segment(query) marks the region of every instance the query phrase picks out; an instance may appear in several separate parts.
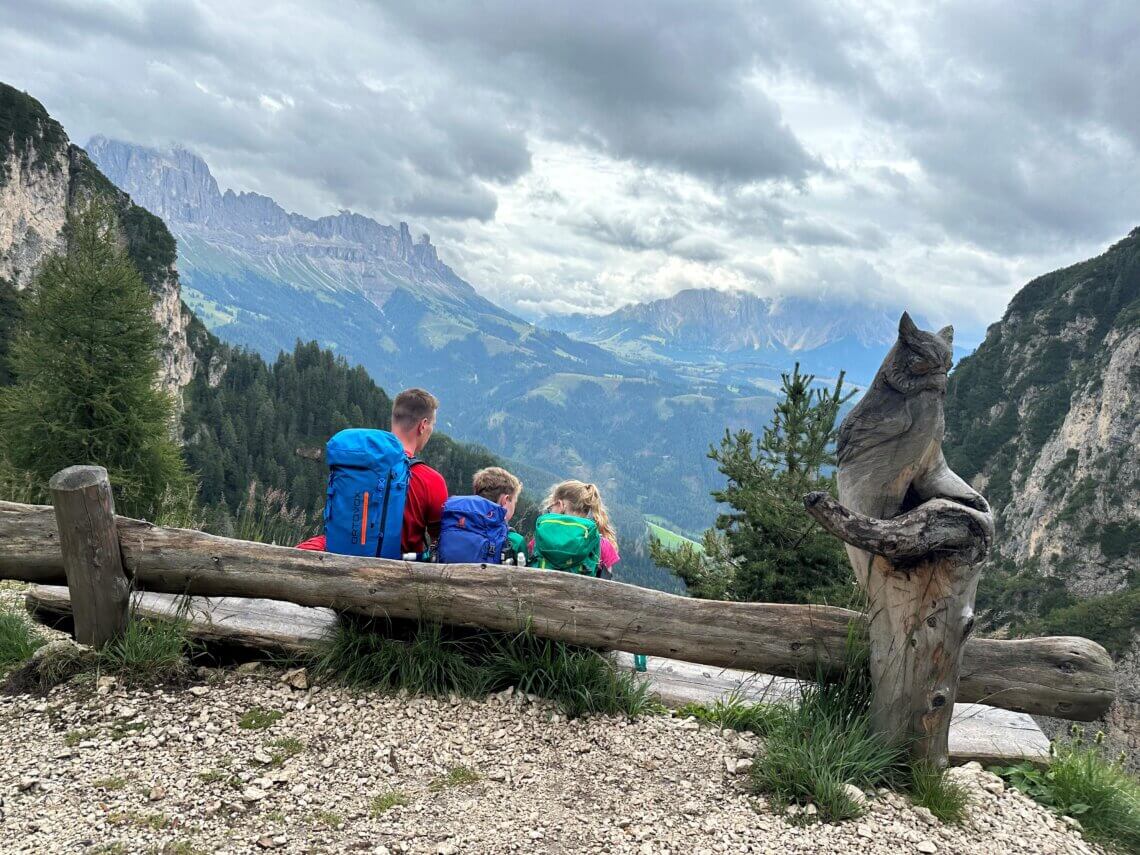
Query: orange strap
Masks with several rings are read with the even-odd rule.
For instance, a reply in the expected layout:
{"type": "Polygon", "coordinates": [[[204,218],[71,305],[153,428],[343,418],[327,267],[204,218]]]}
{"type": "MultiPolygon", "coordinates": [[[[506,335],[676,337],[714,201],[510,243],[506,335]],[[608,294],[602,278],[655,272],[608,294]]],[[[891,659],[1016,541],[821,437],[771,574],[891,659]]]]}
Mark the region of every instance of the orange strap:
{"type": "Polygon", "coordinates": [[[365,544],[366,542],[368,519],[369,493],[365,492],[363,495],[363,506],[361,527],[360,536],[360,544],[365,544]]]}

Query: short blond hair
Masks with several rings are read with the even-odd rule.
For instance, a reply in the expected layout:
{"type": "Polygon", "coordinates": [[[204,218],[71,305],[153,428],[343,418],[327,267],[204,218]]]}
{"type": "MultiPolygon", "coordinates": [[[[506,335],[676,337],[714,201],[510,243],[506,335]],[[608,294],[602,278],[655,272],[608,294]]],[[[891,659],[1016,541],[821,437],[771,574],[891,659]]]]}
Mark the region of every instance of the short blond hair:
{"type": "Polygon", "coordinates": [[[420,388],[412,388],[400,392],[396,397],[393,403],[392,414],[392,423],[406,429],[411,429],[425,419],[433,419],[439,405],[438,399],[428,391],[420,388]]]}
{"type": "Polygon", "coordinates": [[[473,477],[473,493],[495,503],[504,495],[510,495],[517,500],[523,486],[520,480],[510,472],[500,467],[487,467],[476,472],[473,477]]]}

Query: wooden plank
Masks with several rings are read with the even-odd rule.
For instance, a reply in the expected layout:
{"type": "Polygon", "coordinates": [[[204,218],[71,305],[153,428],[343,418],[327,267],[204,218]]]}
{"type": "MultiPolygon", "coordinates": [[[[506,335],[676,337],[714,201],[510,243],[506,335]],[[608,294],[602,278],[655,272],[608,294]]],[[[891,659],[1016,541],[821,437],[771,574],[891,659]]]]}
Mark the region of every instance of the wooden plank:
{"type": "MultiPolygon", "coordinates": [[[[280,600],[226,598],[192,598],[185,616],[193,636],[204,641],[223,641],[269,652],[305,652],[336,624],[336,613],[329,609],[303,607],[280,600]]],[[[752,704],[794,700],[800,683],[796,680],[738,670],[712,667],[661,657],[649,657],[647,671],[641,676],[666,706],[677,708],[689,703],[710,704],[737,696],[752,704]]],[[[952,762],[1015,762],[1023,758],[1041,762],[1048,757],[1048,741],[1030,716],[976,704],[957,704],[948,737],[952,762]]],[[[26,595],[29,610],[43,614],[62,615],[70,613],[67,588],[59,586],[33,586],[26,595]]],[[[132,605],[141,616],[161,618],[179,614],[179,597],[165,594],[135,593],[132,605]]],[[[634,671],[634,655],[617,651],[612,655],[618,667],[634,671]]]]}
{"type": "MultiPolygon", "coordinates": [[[[336,625],[336,613],[330,609],[305,607],[282,601],[245,599],[228,597],[211,598],[193,597],[183,618],[189,622],[191,636],[205,641],[230,643],[271,653],[297,653],[307,651],[336,625]]],[[[71,609],[68,588],[60,586],[35,585],[29,589],[26,598],[27,609],[35,614],[50,615],[70,615],[71,609]]],[[[178,616],[183,598],[174,595],[148,592],[134,592],[130,608],[140,617],[164,619],[178,616]]]]}
{"type": "MultiPolygon", "coordinates": [[[[655,656],[782,676],[841,672],[851,624],[859,628],[863,616],[848,610],[822,606],[706,601],[570,574],[504,566],[421,564],[335,555],[239,541],[186,530],[161,528],[119,516],[117,523],[124,564],[139,588],[158,592],[287,600],[303,606],[322,606],[374,615],[432,620],[512,632],[528,626],[538,635],[603,649],[624,649],[655,656]]],[[[1086,639],[1064,637],[1016,640],[970,639],[966,644],[958,699],[963,702],[985,702],[1008,709],[1080,720],[1092,720],[1103,714],[1116,695],[1112,661],[1102,647],[1086,639]]],[[[52,554],[60,561],[57,542],[47,537],[43,517],[51,508],[0,502],[0,576],[19,579],[25,566],[34,566],[40,578],[52,554]],[[8,533],[19,533],[26,524],[41,537],[18,539],[19,551],[9,545],[8,533]]]]}
{"type": "MultiPolygon", "coordinates": [[[[708,666],[662,657],[649,657],[644,674],[663,703],[675,708],[690,703],[711,704],[718,700],[740,699],[748,703],[773,703],[794,697],[801,682],[793,679],[733,669],[708,666]]],[[[620,668],[636,672],[633,653],[614,652],[613,659],[620,668]]]]}

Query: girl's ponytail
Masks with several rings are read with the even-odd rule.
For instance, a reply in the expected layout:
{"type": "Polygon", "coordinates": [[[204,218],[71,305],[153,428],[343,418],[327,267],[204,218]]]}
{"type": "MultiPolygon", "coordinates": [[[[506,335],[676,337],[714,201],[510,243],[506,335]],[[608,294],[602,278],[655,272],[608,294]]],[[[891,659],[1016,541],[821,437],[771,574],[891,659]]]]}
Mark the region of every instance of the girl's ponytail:
{"type": "Polygon", "coordinates": [[[609,540],[616,545],[617,541],[617,535],[598,489],[594,483],[586,484],[586,499],[591,518],[593,518],[598,528],[600,536],[609,540]]]}

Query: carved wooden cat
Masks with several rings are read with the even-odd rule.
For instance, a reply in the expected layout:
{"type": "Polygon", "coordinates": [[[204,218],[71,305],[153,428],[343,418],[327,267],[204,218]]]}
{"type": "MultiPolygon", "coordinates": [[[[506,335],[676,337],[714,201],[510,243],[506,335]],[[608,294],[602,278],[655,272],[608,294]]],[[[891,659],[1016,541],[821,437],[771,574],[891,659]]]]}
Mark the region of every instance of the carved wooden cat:
{"type": "MultiPolygon", "coordinates": [[[[906,312],[899,321],[899,337],[887,355],[871,386],[843,422],[838,434],[838,498],[845,507],[874,518],[890,519],[932,498],[945,498],[988,513],[987,501],[948,467],[941,449],[945,431],[943,403],[952,356],[953,329],[950,325],[935,333],[920,330],[906,312]]],[[[869,556],[860,550],[848,548],[857,571],[866,566],[869,556]]]]}

